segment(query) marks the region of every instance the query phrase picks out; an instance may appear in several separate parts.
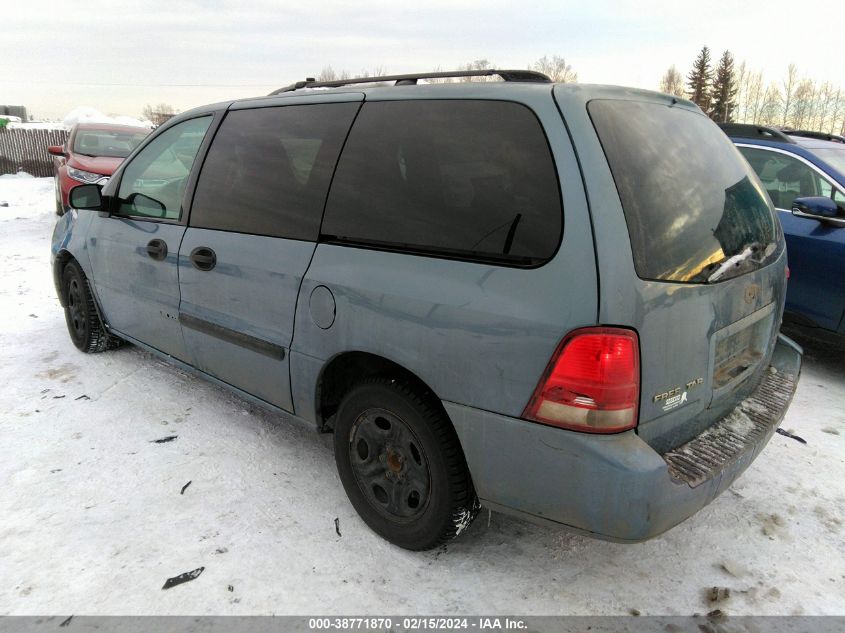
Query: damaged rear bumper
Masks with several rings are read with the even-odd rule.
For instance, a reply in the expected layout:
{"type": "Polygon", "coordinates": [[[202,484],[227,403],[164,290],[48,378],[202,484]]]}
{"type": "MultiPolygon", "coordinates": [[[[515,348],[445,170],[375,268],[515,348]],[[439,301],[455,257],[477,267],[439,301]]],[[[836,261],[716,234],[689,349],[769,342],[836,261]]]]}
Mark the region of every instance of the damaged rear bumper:
{"type": "Polygon", "coordinates": [[[451,403],[443,402],[459,435],[477,492],[483,504],[495,510],[555,524],[599,538],[624,542],[637,542],[657,536],[695,513],[730,486],[758,455],[782,421],[796,388],[801,366],[801,348],[781,334],[767,371],[756,390],[728,416],[688,443],[661,456],[633,431],[612,435],[595,435],[558,429],[451,403]]]}

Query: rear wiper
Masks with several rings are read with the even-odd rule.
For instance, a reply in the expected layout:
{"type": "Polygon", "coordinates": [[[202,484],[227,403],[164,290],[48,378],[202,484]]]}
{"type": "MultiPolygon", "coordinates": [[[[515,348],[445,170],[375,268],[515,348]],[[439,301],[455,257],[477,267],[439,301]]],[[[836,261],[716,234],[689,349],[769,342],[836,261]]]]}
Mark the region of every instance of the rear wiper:
{"type": "Polygon", "coordinates": [[[717,281],[730,269],[739,265],[757,252],[758,248],[756,244],[745,247],[743,251],[726,259],[716,269],[707,279],[707,283],[713,283],[717,281]]]}

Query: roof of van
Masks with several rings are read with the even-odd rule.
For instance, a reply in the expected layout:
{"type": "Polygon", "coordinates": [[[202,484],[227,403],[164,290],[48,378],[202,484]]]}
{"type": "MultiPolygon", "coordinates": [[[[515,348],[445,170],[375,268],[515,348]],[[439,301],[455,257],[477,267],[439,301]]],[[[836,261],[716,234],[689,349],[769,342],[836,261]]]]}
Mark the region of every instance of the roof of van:
{"type": "Polygon", "coordinates": [[[571,94],[580,93],[584,99],[595,98],[621,98],[625,99],[640,98],[651,100],[656,97],[697,110],[696,105],[686,99],[649,90],[620,86],[577,83],[556,83],[549,81],[513,81],[466,81],[447,83],[429,83],[390,85],[351,84],[333,87],[316,86],[299,88],[262,96],[249,97],[197,107],[172,118],[169,123],[199,114],[224,110],[244,104],[260,104],[279,103],[289,99],[327,95],[356,94],[381,100],[388,95],[394,94],[398,97],[405,98],[419,97],[430,98],[434,95],[448,95],[452,98],[462,95],[471,98],[489,98],[495,95],[499,96],[541,92],[561,94],[571,94]]]}

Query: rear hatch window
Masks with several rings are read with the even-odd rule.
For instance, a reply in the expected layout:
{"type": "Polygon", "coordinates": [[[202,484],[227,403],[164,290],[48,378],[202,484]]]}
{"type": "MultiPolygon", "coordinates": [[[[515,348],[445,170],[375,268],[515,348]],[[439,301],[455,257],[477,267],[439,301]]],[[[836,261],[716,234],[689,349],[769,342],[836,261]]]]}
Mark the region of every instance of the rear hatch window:
{"type": "Polygon", "coordinates": [[[695,283],[716,283],[763,267],[776,259],[782,242],[774,212],[757,177],[726,136],[705,116],[685,108],[657,103],[616,100],[593,100],[588,105],[588,110],[608,161],[625,214],[637,273],[642,279],[695,283]]]}

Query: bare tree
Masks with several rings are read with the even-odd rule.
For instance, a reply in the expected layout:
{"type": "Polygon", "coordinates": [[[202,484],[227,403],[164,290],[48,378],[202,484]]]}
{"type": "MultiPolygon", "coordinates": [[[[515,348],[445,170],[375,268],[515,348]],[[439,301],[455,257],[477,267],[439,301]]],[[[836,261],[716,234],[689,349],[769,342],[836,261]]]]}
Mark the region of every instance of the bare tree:
{"type": "Polygon", "coordinates": [[[767,87],[761,105],[757,123],[765,125],[775,125],[781,116],[782,111],[783,97],[778,86],[774,82],[767,87]]]}
{"type": "Polygon", "coordinates": [[[685,97],[685,87],[683,77],[674,64],[664,73],[660,81],[659,90],[664,93],[671,94],[680,97],[685,97]]]}
{"type": "Polygon", "coordinates": [[[829,82],[825,81],[818,90],[816,102],[815,114],[813,120],[812,127],[817,130],[822,131],[826,128],[828,117],[832,114],[833,102],[835,95],[833,87],[829,82]]]}
{"type": "Polygon", "coordinates": [[[175,115],[176,111],[172,105],[164,103],[160,103],[155,106],[148,104],[143,107],[142,112],[142,118],[151,121],[155,126],[159,126],[175,115]]]}
{"type": "Polygon", "coordinates": [[[567,64],[565,58],[554,54],[551,59],[544,55],[528,68],[543,73],[552,79],[552,81],[560,83],[573,83],[578,81],[578,75],[573,69],[571,65],[567,64]]]}
{"type": "Polygon", "coordinates": [[[842,91],[841,88],[837,88],[836,94],[833,98],[833,102],[831,108],[831,117],[828,129],[829,133],[835,133],[838,129],[838,123],[842,117],[843,119],[843,127],[845,127],[845,95],[842,95],[842,91]]]}
{"type": "Polygon", "coordinates": [[[342,80],[350,79],[351,75],[348,70],[341,70],[339,73],[335,71],[331,65],[327,65],[322,68],[321,72],[317,75],[317,80],[323,82],[342,80]]]}
{"type": "Polygon", "coordinates": [[[749,120],[747,113],[744,120],[757,123],[759,119],[763,101],[765,94],[762,71],[750,74],[749,87],[747,97],[751,116],[749,120]]]}
{"type": "MultiPolygon", "coordinates": [[[[488,70],[493,68],[493,65],[486,59],[478,59],[458,67],[458,70],[466,71],[483,70],[488,70]]],[[[465,77],[457,79],[460,82],[483,81],[499,81],[499,78],[492,76],[484,76],[480,77],[465,77]]]]}
{"type": "Polygon", "coordinates": [[[783,117],[794,129],[804,129],[809,127],[808,123],[812,113],[815,92],[814,83],[808,79],[803,79],[798,84],[792,96],[792,110],[788,118],[783,117]]]}
{"type": "Polygon", "coordinates": [[[798,74],[797,67],[793,64],[789,64],[786,79],[783,83],[784,88],[782,118],[782,125],[786,127],[793,100],[793,96],[798,80],[798,74]]]}

